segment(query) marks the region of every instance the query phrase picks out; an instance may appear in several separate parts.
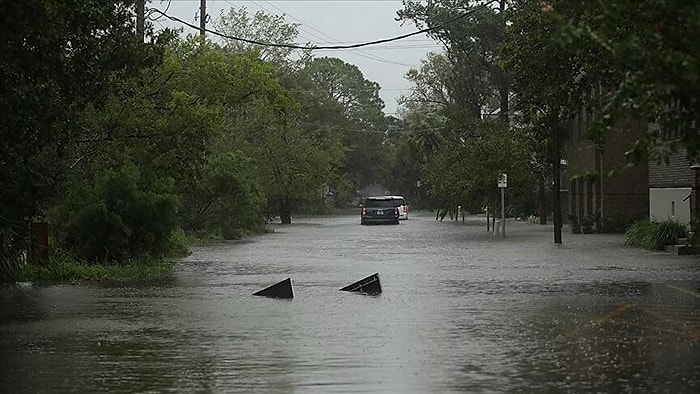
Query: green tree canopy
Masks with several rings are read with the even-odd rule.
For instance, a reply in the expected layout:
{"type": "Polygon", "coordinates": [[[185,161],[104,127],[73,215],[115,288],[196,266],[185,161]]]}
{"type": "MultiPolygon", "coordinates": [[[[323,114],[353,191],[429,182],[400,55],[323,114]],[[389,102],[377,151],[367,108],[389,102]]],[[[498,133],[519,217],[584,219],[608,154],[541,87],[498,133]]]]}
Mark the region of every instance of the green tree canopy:
{"type": "Polygon", "coordinates": [[[598,107],[598,138],[604,139],[607,131],[620,119],[637,118],[642,117],[661,126],[660,131],[651,130],[630,149],[628,157],[633,162],[643,161],[647,158],[658,159],[666,157],[670,150],[657,149],[671,137],[678,136],[670,146],[672,150],[685,149],[690,161],[697,161],[700,157],[700,135],[698,131],[699,114],[698,107],[700,68],[700,46],[695,38],[700,31],[700,3],[681,0],[662,1],[646,0],[635,1],[625,0],[613,2],[599,1],[587,3],[582,12],[576,12],[573,1],[552,2],[547,9],[547,16],[556,23],[559,42],[569,50],[584,47],[590,48],[597,56],[587,62],[588,69],[605,69],[609,78],[601,80],[609,90],[598,107]]]}
{"type": "Polygon", "coordinates": [[[14,261],[21,252],[28,229],[27,223],[41,216],[62,178],[65,170],[70,164],[66,157],[67,144],[81,138],[89,124],[85,122],[84,107],[102,107],[115,87],[114,81],[135,76],[141,69],[159,63],[163,45],[156,39],[144,44],[134,35],[133,1],[96,0],[88,3],[72,1],[30,0],[22,2],[3,2],[3,23],[0,29],[3,39],[0,45],[0,136],[0,236],[3,277],[8,275],[14,261]]]}
{"type": "Polygon", "coordinates": [[[358,68],[335,58],[324,57],[309,60],[299,72],[299,87],[291,90],[298,95],[298,99],[302,104],[305,117],[303,124],[311,128],[321,129],[328,133],[336,133],[341,136],[341,141],[345,149],[344,165],[337,170],[345,173],[357,188],[382,180],[386,170],[386,150],[384,146],[387,123],[383,112],[384,104],[379,95],[380,86],[375,82],[367,80],[358,68]]]}
{"type": "Polygon", "coordinates": [[[461,114],[466,114],[473,119],[479,118],[482,112],[491,113],[498,109],[503,119],[507,119],[509,112],[509,76],[501,62],[501,45],[503,38],[503,32],[506,26],[505,19],[506,0],[499,0],[485,4],[481,1],[467,0],[433,0],[423,1],[405,0],[403,9],[397,12],[399,20],[412,20],[420,26],[439,27],[428,34],[442,42],[446,50],[445,60],[449,62],[451,78],[443,80],[444,86],[461,114]],[[467,15],[450,23],[445,23],[459,15],[467,15]]]}

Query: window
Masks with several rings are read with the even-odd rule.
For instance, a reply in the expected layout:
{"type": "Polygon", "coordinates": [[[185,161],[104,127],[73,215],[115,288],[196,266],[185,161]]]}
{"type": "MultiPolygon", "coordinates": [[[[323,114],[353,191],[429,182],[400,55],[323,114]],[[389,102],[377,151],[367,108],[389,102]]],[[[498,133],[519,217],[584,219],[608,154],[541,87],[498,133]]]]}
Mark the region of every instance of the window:
{"type": "Polygon", "coordinates": [[[394,207],[394,203],[392,199],[367,199],[365,202],[365,207],[372,208],[392,208],[394,207]]]}

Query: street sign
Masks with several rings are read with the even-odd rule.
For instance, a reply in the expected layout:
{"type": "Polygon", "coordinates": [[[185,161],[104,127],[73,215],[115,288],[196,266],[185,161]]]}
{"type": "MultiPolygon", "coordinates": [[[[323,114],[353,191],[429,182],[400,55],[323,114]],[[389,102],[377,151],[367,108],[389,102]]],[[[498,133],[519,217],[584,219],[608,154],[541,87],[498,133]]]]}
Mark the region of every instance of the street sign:
{"type": "Polygon", "coordinates": [[[503,173],[504,174],[500,174],[498,178],[498,187],[501,188],[506,188],[507,186],[507,174],[503,173]]]}
{"type": "Polygon", "coordinates": [[[500,188],[501,196],[501,223],[502,235],[505,239],[505,228],[506,224],[505,209],[505,189],[507,186],[507,174],[503,173],[498,176],[498,187],[500,188]]]}

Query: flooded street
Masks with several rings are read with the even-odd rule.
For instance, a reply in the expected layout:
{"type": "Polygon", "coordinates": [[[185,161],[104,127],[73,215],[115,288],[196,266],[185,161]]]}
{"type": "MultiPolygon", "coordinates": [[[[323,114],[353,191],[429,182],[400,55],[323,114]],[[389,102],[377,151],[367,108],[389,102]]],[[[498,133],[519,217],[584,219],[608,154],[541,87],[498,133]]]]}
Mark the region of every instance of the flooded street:
{"type": "Polygon", "coordinates": [[[620,235],[564,235],[564,245],[554,246],[550,227],[513,222],[505,240],[486,233],[484,218],[472,218],[465,223],[435,221],[431,214],[412,215],[398,226],[359,226],[359,217],[296,218],[291,226],[274,225],[274,233],[242,241],[200,246],[178,265],[175,281],[134,286],[107,282],[40,286],[22,284],[0,287],[0,391],[7,393],[32,392],[202,392],[394,393],[538,391],[613,392],[627,391],[700,392],[700,259],[626,248],[620,235]],[[337,290],[378,271],[384,292],[379,296],[366,296],[337,290]],[[289,277],[294,281],[295,299],[281,300],[250,296],[254,292],[289,277]]]}

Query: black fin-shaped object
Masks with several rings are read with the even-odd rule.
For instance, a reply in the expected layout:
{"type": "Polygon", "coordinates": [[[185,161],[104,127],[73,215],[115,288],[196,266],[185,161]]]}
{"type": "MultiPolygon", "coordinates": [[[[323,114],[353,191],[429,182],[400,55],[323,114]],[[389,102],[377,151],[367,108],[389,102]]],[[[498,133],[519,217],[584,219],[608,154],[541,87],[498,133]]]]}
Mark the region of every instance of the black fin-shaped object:
{"type": "Polygon", "coordinates": [[[255,296],[262,296],[272,298],[281,298],[290,299],[294,297],[293,291],[293,287],[292,282],[290,277],[286,279],[269,287],[252,294],[255,296]]]}
{"type": "Polygon", "coordinates": [[[349,285],[339,290],[342,291],[357,292],[373,295],[381,294],[382,291],[378,272],[359,281],[349,285]]]}

